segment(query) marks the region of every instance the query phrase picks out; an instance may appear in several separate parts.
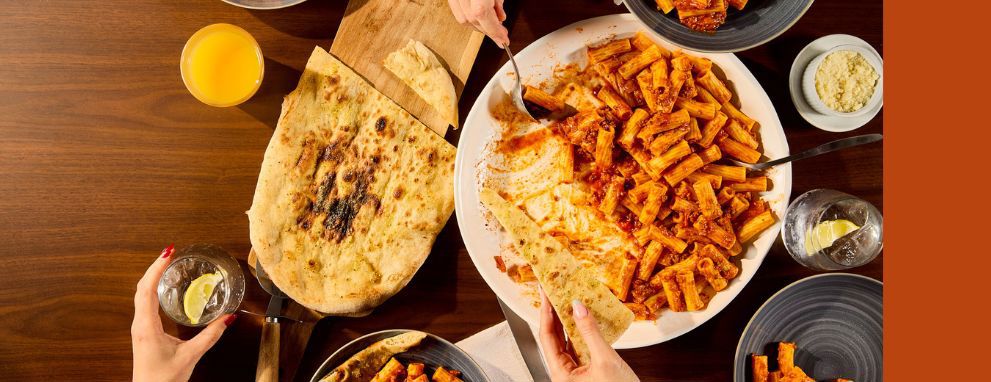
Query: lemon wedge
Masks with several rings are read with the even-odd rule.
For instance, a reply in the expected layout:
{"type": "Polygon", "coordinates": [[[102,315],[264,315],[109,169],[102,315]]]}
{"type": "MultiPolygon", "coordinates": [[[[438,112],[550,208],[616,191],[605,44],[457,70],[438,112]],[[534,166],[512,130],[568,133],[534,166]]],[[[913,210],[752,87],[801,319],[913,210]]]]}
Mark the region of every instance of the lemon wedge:
{"type": "Polygon", "coordinates": [[[183,302],[184,312],[189,319],[191,324],[195,325],[199,323],[207,303],[212,295],[215,288],[223,279],[222,275],[218,273],[208,273],[200,276],[191,282],[184,295],[183,302]]]}
{"type": "Polygon", "coordinates": [[[811,231],[806,233],[805,242],[804,241],[806,254],[810,255],[815,253],[822,249],[830,247],[835,241],[861,228],[849,220],[842,219],[819,222],[811,231]]]}

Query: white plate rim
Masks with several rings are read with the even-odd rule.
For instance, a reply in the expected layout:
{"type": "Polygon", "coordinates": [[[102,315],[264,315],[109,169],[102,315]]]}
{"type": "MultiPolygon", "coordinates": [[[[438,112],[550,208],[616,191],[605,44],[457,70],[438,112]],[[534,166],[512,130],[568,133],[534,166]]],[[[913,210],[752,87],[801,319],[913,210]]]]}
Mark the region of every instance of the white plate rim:
{"type": "Polygon", "coordinates": [[[259,6],[243,4],[235,2],[231,0],[221,0],[224,2],[231,5],[241,8],[255,10],[273,10],[286,8],[297,5],[306,1],[307,0],[295,0],[292,2],[279,5],[271,6],[259,6]]]}
{"type": "Polygon", "coordinates": [[[791,66],[788,79],[790,97],[798,113],[809,123],[815,127],[825,131],[834,132],[848,132],[858,129],[873,120],[883,107],[883,94],[880,101],[869,111],[861,115],[849,117],[836,117],[822,114],[813,109],[805,98],[802,88],[802,77],[807,65],[813,60],[818,53],[813,54],[812,49],[819,49],[818,44],[829,44],[822,49],[822,53],[839,45],[855,45],[873,52],[883,67],[884,59],[876,49],[864,40],[856,36],[845,34],[833,34],[820,37],[807,44],[796,56],[791,66]]]}
{"type": "MultiPolygon", "coordinates": [[[[497,270],[493,272],[482,262],[495,263],[482,254],[493,255],[491,246],[484,248],[483,239],[475,232],[486,228],[469,225],[467,209],[475,209],[478,215],[483,207],[477,203],[477,180],[474,172],[477,162],[469,162],[465,153],[470,149],[466,141],[473,135],[468,129],[472,129],[475,119],[488,117],[486,107],[492,92],[498,90],[500,78],[512,70],[508,61],[490,80],[481,91],[466,118],[464,129],[459,139],[454,179],[456,215],[464,244],[476,268],[493,292],[515,312],[532,326],[536,327],[538,322],[537,309],[528,303],[521,302],[523,297],[510,295],[508,291],[498,286],[511,281],[497,270]],[[471,199],[477,205],[469,205],[465,198],[471,199]],[[506,280],[496,280],[497,276],[506,280]]],[[[690,320],[690,324],[669,332],[661,333],[657,322],[643,321],[635,322],[613,346],[618,349],[636,348],[654,345],[673,339],[702,325],[725,308],[739,293],[756,273],[778,235],[784,210],[789,202],[792,180],[790,163],[776,167],[772,178],[776,178],[772,192],[778,200],[769,201],[779,221],[755,240],[763,248],[755,248],[753,243],[747,246],[740,276],[732,281],[730,287],[716,295],[705,310],[697,312],[666,312],[661,315],[691,315],[677,317],[690,320]],[[631,329],[644,326],[656,328],[654,335],[633,335],[631,329]]],[[[727,62],[743,78],[733,78],[731,82],[738,80],[750,85],[758,94],[755,101],[749,101],[741,108],[752,115],[755,104],[760,106],[768,116],[760,121],[762,127],[761,134],[764,142],[771,133],[776,135],[777,157],[788,155],[788,144],[773,104],[750,70],[733,53],[710,53],[685,50],[693,53],[727,62]]],[[[549,42],[563,38],[577,38],[574,33],[590,33],[597,28],[614,31],[603,33],[599,37],[615,33],[620,25],[633,31],[644,29],[641,23],[629,14],[615,14],[588,19],[565,26],[539,39],[516,54],[517,62],[527,62],[530,55],[537,54],[539,49],[557,49],[549,42]]],[[[675,46],[654,34],[647,35],[670,47],[675,46]]],[[[728,68],[725,62],[718,65],[725,72],[728,68]]],[[[500,253],[497,245],[494,254],[500,253]]],[[[752,95],[748,100],[755,99],[752,95]]]]}

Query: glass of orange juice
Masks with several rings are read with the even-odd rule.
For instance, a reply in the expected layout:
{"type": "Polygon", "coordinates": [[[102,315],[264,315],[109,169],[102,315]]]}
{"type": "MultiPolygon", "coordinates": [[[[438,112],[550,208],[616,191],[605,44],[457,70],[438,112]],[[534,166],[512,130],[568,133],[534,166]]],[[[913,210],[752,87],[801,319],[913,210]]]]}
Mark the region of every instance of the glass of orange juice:
{"type": "Polygon", "coordinates": [[[240,104],[251,98],[259,88],[264,75],[264,62],[261,50],[255,39],[245,30],[237,26],[224,23],[205,26],[192,35],[183,48],[180,65],[181,76],[186,87],[191,94],[203,103],[217,107],[226,107],[240,104]]]}

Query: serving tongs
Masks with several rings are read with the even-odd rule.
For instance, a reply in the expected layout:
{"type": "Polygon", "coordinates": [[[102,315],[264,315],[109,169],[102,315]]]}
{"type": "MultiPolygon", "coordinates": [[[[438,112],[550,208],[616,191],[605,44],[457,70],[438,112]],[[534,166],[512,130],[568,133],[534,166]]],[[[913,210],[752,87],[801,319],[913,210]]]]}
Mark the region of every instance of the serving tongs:
{"type": "Polygon", "coordinates": [[[525,90],[522,83],[522,76],[513,54],[507,43],[503,48],[507,54],[514,71],[515,84],[511,91],[510,95],[516,107],[526,115],[537,122],[542,119],[551,120],[557,120],[566,118],[577,113],[575,108],[565,103],[565,107],[561,110],[549,111],[537,105],[532,104],[524,100],[525,90]]]}

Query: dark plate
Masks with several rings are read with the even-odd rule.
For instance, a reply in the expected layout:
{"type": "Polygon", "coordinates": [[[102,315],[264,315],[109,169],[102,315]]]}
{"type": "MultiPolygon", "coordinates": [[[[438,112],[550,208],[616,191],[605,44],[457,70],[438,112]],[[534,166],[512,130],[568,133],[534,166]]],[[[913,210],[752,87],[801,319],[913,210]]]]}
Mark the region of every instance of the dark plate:
{"type": "Polygon", "coordinates": [[[686,49],[705,52],[734,52],[748,49],[762,44],[778,36],[796,23],[812,4],[814,0],[750,0],[741,12],[730,7],[724,24],[715,33],[696,32],[679,23],[676,9],[665,15],[657,10],[655,0],[625,0],[626,6],[640,21],[667,41],[686,49]]]}
{"type": "Polygon", "coordinates": [[[796,342],[795,363],[816,380],[829,380],[842,377],[860,381],[882,381],[882,294],[883,284],[876,280],[858,275],[842,273],[828,273],[805,278],[784,288],[773,296],[757,311],[744,331],[737,348],[734,370],[734,382],[748,382],[752,375],[749,358],[752,353],[769,355],[770,370],[777,370],[775,359],[777,342],[796,342]]]}
{"type": "MultiPolygon", "coordinates": [[[[417,346],[404,353],[398,354],[394,357],[405,365],[411,361],[425,364],[428,376],[432,375],[433,370],[438,366],[461,371],[462,375],[460,378],[466,382],[487,382],[487,378],[476,363],[472,360],[468,354],[453,344],[437,336],[427,333],[427,337],[417,346]]],[[[318,369],[315,375],[311,378],[311,382],[317,382],[336,367],[358,352],[378,341],[411,331],[404,329],[394,329],[371,333],[351,341],[332,354],[318,369]]]]}

